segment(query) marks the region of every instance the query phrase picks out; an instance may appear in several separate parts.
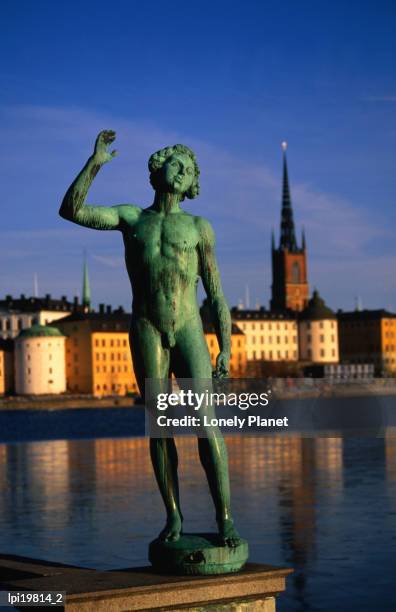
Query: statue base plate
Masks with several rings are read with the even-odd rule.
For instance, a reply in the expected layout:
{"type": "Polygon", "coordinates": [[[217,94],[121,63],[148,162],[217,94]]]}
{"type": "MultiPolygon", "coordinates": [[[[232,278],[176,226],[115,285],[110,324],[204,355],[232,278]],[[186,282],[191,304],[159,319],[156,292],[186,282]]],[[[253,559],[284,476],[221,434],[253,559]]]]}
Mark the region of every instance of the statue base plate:
{"type": "Polygon", "coordinates": [[[248,558],[248,542],[242,539],[239,545],[233,548],[220,544],[219,534],[182,534],[176,542],[165,542],[157,539],[151,542],[149,548],[149,560],[155,570],[161,573],[181,575],[212,575],[236,572],[244,566],[248,558]]]}

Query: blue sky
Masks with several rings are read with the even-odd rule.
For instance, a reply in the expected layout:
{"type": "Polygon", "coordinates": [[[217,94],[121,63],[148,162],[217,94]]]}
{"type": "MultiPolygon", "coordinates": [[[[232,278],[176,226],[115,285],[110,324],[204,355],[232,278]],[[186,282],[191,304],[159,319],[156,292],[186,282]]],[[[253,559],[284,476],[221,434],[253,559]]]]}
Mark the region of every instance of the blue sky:
{"type": "Polygon", "coordinates": [[[355,295],[361,296],[364,307],[386,307],[396,312],[395,174],[396,98],[396,7],[392,1],[282,1],[153,2],[119,1],[51,2],[3,1],[0,49],[1,199],[2,221],[0,229],[0,294],[32,293],[33,273],[38,273],[40,293],[80,294],[82,249],[87,247],[94,301],[129,305],[130,292],[122,258],[120,235],[78,228],[58,218],[57,212],[62,195],[91,152],[96,133],[104,128],[116,129],[119,157],[100,172],[87,201],[97,204],[134,203],[147,206],[153,201],[147,173],[147,156],[164,145],[182,142],[196,150],[202,172],[201,197],[186,204],[188,211],[211,219],[217,235],[218,257],[227,299],[233,304],[243,297],[248,284],[252,301],[268,305],[270,283],[270,230],[279,226],[281,175],[280,141],[287,139],[291,190],[297,228],[306,227],[309,261],[309,279],[333,308],[353,308],[355,295]]]}

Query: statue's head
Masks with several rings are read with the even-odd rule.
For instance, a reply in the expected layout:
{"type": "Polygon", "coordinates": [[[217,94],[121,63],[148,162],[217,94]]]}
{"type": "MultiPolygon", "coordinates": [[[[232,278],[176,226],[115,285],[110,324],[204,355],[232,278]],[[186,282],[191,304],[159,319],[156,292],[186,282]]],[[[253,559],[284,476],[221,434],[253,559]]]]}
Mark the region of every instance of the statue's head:
{"type": "Polygon", "coordinates": [[[199,170],[195,155],[191,149],[184,145],[177,144],[173,146],[164,148],[151,155],[149,159],[148,165],[150,173],[150,182],[155,191],[181,194],[182,201],[186,197],[193,200],[199,193],[199,170]]]}

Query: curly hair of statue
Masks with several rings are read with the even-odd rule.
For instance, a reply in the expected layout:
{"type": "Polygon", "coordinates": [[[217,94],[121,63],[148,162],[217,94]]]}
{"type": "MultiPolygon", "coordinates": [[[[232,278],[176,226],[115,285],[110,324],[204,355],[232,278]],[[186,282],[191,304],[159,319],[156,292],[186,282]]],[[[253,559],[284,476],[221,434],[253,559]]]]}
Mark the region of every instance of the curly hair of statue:
{"type": "Polygon", "coordinates": [[[156,190],[158,186],[157,178],[158,176],[158,171],[161,170],[167,159],[176,153],[188,155],[194,164],[195,178],[190,188],[184,195],[182,199],[183,201],[185,197],[192,199],[198,196],[200,191],[199,178],[200,172],[194,152],[187,146],[180,144],[176,144],[176,145],[163,148],[152,154],[149,159],[148,164],[150,175],[149,180],[154,190],[156,190]]]}

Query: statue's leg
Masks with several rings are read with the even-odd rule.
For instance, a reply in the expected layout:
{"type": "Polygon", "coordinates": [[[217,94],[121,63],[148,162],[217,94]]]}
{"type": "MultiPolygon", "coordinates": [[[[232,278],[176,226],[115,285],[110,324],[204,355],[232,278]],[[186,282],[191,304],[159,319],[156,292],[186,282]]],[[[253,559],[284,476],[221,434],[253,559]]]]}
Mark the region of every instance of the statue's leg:
{"type": "MultiPolygon", "coordinates": [[[[134,369],[141,395],[145,397],[145,378],[153,379],[153,384],[158,384],[158,392],[167,391],[167,387],[169,375],[169,349],[162,346],[161,335],[147,319],[134,320],[131,326],[130,339],[131,350],[134,369]]],[[[167,516],[167,521],[165,527],[160,533],[159,538],[168,541],[178,540],[181,532],[183,519],[180,509],[178,478],[177,472],[178,462],[177,449],[173,438],[150,438],[150,454],[155,475],[165,505],[167,516]]],[[[145,406],[148,410],[152,409],[148,401],[145,406]]]]}
{"type": "MultiPolygon", "coordinates": [[[[230,491],[227,449],[220,428],[203,425],[198,441],[199,456],[207,478],[212,498],[214,502],[219,533],[225,545],[237,546],[241,539],[234,526],[230,506],[230,491]]],[[[208,349],[200,321],[190,322],[176,334],[176,345],[172,359],[172,367],[177,377],[195,379],[192,383],[195,392],[211,392],[212,368],[208,349]]],[[[213,406],[204,403],[198,412],[202,423],[205,415],[208,421],[215,416],[215,411],[213,406]]]]}

